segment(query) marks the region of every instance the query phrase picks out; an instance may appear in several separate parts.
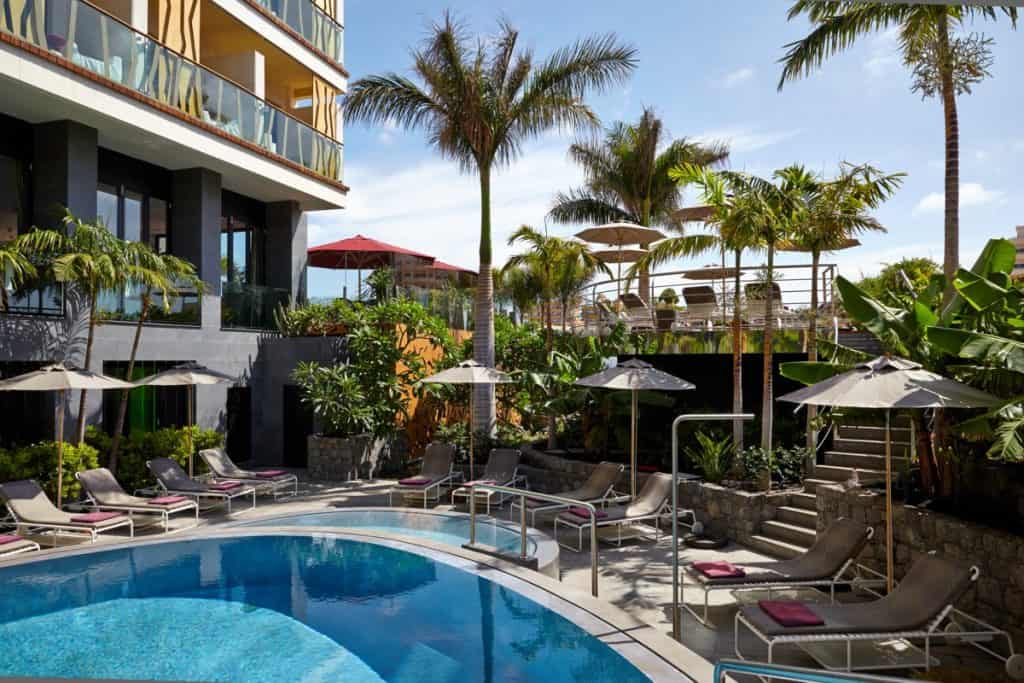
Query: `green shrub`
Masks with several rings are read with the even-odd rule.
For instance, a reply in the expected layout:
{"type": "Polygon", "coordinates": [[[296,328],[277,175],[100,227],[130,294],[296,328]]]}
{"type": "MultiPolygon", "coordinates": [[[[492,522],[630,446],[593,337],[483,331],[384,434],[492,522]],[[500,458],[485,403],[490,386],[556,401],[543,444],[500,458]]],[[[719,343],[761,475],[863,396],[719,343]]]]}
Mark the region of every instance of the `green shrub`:
{"type": "Polygon", "coordinates": [[[689,446],[685,448],[685,453],[693,464],[701,473],[705,480],[711,483],[719,483],[725,479],[732,466],[735,450],[731,437],[717,438],[713,435],[699,431],[694,435],[698,443],[697,447],[689,446]]]}
{"type": "MultiPolygon", "coordinates": [[[[34,479],[54,502],[57,498],[57,442],[48,441],[17,448],[7,451],[0,450],[0,481],[12,481],[26,479],[34,479]]],[[[77,444],[65,443],[63,447],[63,479],[62,484],[64,500],[75,500],[80,492],[80,486],[74,476],[76,472],[97,467],[99,458],[98,450],[87,443],[77,444]]]]}
{"type": "MultiPolygon", "coordinates": [[[[172,459],[187,469],[188,455],[187,428],[165,428],[154,432],[136,433],[122,440],[118,460],[118,469],[116,476],[121,484],[129,493],[139,488],[152,485],[153,479],[145,465],[147,460],[164,457],[172,459]]],[[[194,452],[209,448],[223,447],[224,442],[223,435],[214,430],[207,430],[192,426],[194,452]]],[[[110,436],[91,425],[86,431],[86,441],[103,455],[103,465],[110,451],[110,436]]],[[[202,460],[197,457],[195,461],[195,472],[198,474],[206,470],[202,460]]]]}
{"type": "Polygon", "coordinates": [[[798,483],[802,480],[804,472],[804,462],[809,454],[805,447],[776,447],[771,453],[757,446],[745,448],[738,456],[738,473],[742,479],[750,481],[758,480],[761,475],[771,467],[772,480],[785,485],[798,483]]]}

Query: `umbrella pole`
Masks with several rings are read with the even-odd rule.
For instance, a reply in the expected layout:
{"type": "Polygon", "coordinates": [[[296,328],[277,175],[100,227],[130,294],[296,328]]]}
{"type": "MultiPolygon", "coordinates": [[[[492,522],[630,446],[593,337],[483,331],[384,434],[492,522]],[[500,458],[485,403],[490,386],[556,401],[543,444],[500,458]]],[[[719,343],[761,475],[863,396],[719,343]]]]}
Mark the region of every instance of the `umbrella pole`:
{"type": "Polygon", "coordinates": [[[189,476],[194,477],[193,458],[192,425],[193,403],[193,398],[192,393],[194,390],[194,385],[187,386],[187,418],[188,428],[187,433],[188,455],[188,460],[189,476]]]}
{"type": "Polygon", "coordinates": [[[470,385],[470,396],[468,421],[469,443],[469,475],[468,479],[472,481],[474,477],[474,443],[473,416],[475,400],[475,385],[470,385]]]}
{"type": "Polygon", "coordinates": [[[638,397],[638,391],[634,389],[631,393],[631,439],[630,443],[631,453],[631,496],[635,502],[637,492],[637,419],[638,397]]]}
{"type": "Polygon", "coordinates": [[[893,528],[892,481],[891,442],[891,411],[887,409],[885,413],[885,458],[886,490],[886,540],[887,592],[892,593],[894,580],[894,551],[893,528]]]}
{"type": "Polygon", "coordinates": [[[66,390],[60,390],[58,393],[58,404],[56,410],[56,422],[57,460],[57,507],[61,510],[62,504],[63,457],[64,408],[66,390]]]}

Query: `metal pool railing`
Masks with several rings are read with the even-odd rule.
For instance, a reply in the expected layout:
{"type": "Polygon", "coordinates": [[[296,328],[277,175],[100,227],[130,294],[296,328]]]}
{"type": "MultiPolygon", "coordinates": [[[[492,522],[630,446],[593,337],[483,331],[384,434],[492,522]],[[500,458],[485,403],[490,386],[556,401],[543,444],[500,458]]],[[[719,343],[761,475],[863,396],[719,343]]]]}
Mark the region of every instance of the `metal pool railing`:
{"type": "Polygon", "coordinates": [[[527,544],[526,497],[584,509],[588,511],[590,519],[591,581],[591,592],[594,597],[598,597],[598,562],[597,539],[597,507],[592,503],[570,499],[560,496],[493,484],[474,483],[469,485],[470,491],[470,546],[475,545],[476,533],[476,491],[480,489],[520,497],[520,536],[521,540],[520,557],[522,561],[528,560],[527,544]]]}
{"type": "Polygon", "coordinates": [[[773,664],[765,664],[726,659],[719,662],[714,669],[714,683],[731,683],[736,680],[731,674],[739,674],[744,676],[753,676],[774,681],[802,683],[906,683],[912,679],[870,675],[861,673],[842,673],[773,664]]]}

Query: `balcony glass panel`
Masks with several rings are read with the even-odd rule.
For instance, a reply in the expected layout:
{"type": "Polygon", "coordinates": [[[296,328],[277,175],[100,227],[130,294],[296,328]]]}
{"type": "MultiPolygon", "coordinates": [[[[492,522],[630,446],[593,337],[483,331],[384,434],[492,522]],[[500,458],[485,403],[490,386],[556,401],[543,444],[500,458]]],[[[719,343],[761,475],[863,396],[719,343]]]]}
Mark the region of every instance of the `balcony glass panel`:
{"type": "Polygon", "coordinates": [[[47,286],[35,289],[27,289],[17,290],[10,286],[9,278],[5,277],[3,284],[3,299],[0,303],[0,312],[5,312],[13,314],[59,316],[63,316],[63,289],[58,285],[47,286]]]}
{"type": "Polygon", "coordinates": [[[227,282],[222,285],[221,307],[223,328],[233,328],[267,330],[275,329],[274,313],[278,305],[288,307],[290,300],[290,294],[287,290],[235,282],[227,282]]]}
{"type": "Polygon", "coordinates": [[[23,3],[16,0],[0,0],[4,11],[0,19],[1,30],[164,105],[176,109],[232,135],[333,180],[340,180],[342,148],[340,144],[233,83],[189,60],[111,16],[81,0],[48,0],[44,3],[23,3]]]}
{"type": "Polygon", "coordinates": [[[305,39],[339,65],[343,63],[343,28],[309,0],[256,0],[259,4],[283,21],[305,39]]]}

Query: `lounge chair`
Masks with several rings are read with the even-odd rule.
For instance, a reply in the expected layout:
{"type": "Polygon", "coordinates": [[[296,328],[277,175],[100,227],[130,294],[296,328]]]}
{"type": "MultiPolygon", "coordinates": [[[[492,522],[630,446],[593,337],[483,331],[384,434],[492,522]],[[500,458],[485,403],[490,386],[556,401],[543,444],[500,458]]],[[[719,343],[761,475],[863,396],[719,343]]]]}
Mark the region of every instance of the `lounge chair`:
{"type": "MultiPolygon", "coordinates": [[[[649,476],[635,500],[628,504],[605,508],[597,511],[597,528],[614,527],[618,530],[617,544],[621,545],[623,528],[642,522],[654,522],[657,538],[660,538],[660,516],[670,512],[669,499],[671,495],[672,476],[664,473],[654,473],[649,476]]],[[[582,552],[584,529],[589,529],[592,522],[589,511],[570,509],[566,512],[560,513],[554,520],[554,537],[557,542],[559,525],[575,529],[578,534],[578,543],[575,547],[559,542],[562,546],[577,552],[582,552]]]]}
{"type": "Polygon", "coordinates": [[[184,496],[164,496],[149,498],[133,496],[126,493],[110,471],[105,467],[75,473],[76,478],[81,484],[89,502],[89,506],[97,510],[106,511],[116,511],[126,513],[130,516],[134,513],[147,514],[160,514],[165,533],[169,528],[169,518],[172,514],[192,512],[195,518],[194,526],[198,525],[199,507],[196,501],[184,496]]]}
{"type": "Polygon", "coordinates": [[[190,478],[178,463],[168,458],[159,458],[146,462],[146,466],[157,480],[159,487],[169,494],[191,497],[198,503],[203,499],[214,499],[225,504],[228,514],[232,514],[232,504],[235,498],[251,496],[252,503],[249,510],[256,508],[256,488],[239,482],[232,481],[209,484],[199,482],[190,478]]]}
{"type": "Polygon", "coordinates": [[[91,542],[95,542],[100,534],[127,526],[130,536],[134,537],[134,522],[127,516],[111,512],[97,512],[85,514],[67,513],[55,507],[35,481],[29,480],[23,480],[0,484],[0,497],[6,505],[18,528],[49,530],[53,532],[53,545],[55,546],[58,533],[63,532],[69,535],[85,534],[90,537],[91,542]]]}
{"type": "MultiPolygon", "coordinates": [[[[767,289],[767,283],[759,282],[752,282],[745,285],[744,317],[748,323],[762,327],[765,323],[765,310],[768,296],[767,289]]],[[[797,326],[803,324],[799,314],[785,307],[783,301],[781,288],[777,282],[771,282],[773,317],[778,328],[797,326]]]]}
{"type": "Polygon", "coordinates": [[[686,305],[685,320],[692,328],[710,323],[713,325],[716,320],[720,320],[722,316],[714,289],[708,285],[702,285],[683,288],[682,293],[686,305]]]}
{"type": "Polygon", "coordinates": [[[278,469],[248,470],[239,468],[222,448],[200,450],[199,455],[207,465],[216,480],[240,481],[261,490],[271,493],[276,501],[281,497],[293,497],[297,495],[298,485],[297,475],[278,469]]]}
{"type": "MultiPolygon", "coordinates": [[[[624,470],[624,465],[605,461],[600,463],[592,472],[586,481],[579,488],[557,493],[560,497],[577,501],[604,505],[613,494],[614,487],[624,470]]],[[[530,525],[536,527],[536,515],[561,511],[571,506],[567,504],[557,503],[526,497],[525,502],[526,513],[530,516],[530,525]]],[[[514,499],[511,504],[510,511],[510,517],[521,508],[520,499],[514,499]]]]}
{"type": "MultiPolygon", "coordinates": [[[[487,484],[514,487],[521,483],[525,484],[525,477],[518,475],[518,468],[522,453],[517,449],[493,449],[489,456],[483,476],[479,479],[467,482],[462,486],[452,491],[451,498],[453,505],[457,504],[456,498],[462,498],[468,501],[471,494],[470,484],[487,484]]],[[[497,497],[499,506],[505,502],[507,495],[493,490],[480,489],[476,491],[476,502],[484,501],[486,505],[486,514],[490,515],[490,510],[493,498],[497,497]]]]}
{"type": "Polygon", "coordinates": [[[942,643],[951,635],[1005,661],[1008,669],[1021,666],[1021,655],[1014,656],[1012,640],[1008,634],[955,609],[954,605],[978,579],[979,569],[933,555],[926,555],[916,561],[894,591],[877,600],[846,604],[809,604],[787,601],[764,601],[740,609],[735,618],[734,648],[738,657],[743,658],[739,647],[741,624],[768,646],[768,663],[772,663],[776,646],[790,644],[798,646],[829,669],[849,671],[862,670],[930,667],[934,661],[931,655],[931,641],[938,637],[942,643]],[[1008,658],[996,653],[986,641],[1005,637],[1009,652],[1008,658]],[[856,643],[868,643],[869,648],[855,648],[864,661],[852,661],[856,643]],[[903,654],[898,662],[884,654],[900,650],[903,654]],[[913,640],[924,641],[923,653],[911,644],[913,640]]]}
{"type": "Polygon", "coordinates": [[[435,443],[427,445],[422,461],[420,475],[400,480],[389,492],[389,505],[393,505],[393,497],[397,492],[405,497],[422,498],[425,509],[429,500],[440,500],[442,487],[451,485],[456,479],[462,479],[462,473],[454,471],[455,446],[450,444],[435,443]]]}
{"type": "Polygon", "coordinates": [[[653,312],[644,300],[636,294],[631,292],[627,292],[620,295],[619,300],[622,304],[624,311],[624,319],[631,331],[636,330],[653,330],[655,326],[653,312]]]}
{"type": "Polygon", "coordinates": [[[836,585],[861,586],[884,586],[885,580],[863,575],[854,562],[873,535],[874,528],[840,517],[819,535],[811,547],[800,556],[787,560],[738,564],[734,566],[726,562],[688,564],[683,568],[704,593],[703,615],[699,615],[687,605],[682,605],[701,622],[708,626],[709,594],[714,591],[768,590],[770,598],[772,590],[805,587],[827,587],[834,602],[836,585]],[[738,575],[727,576],[730,572],[738,575]]]}
{"type": "Polygon", "coordinates": [[[17,535],[5,534],[0,534],[0,559],[15,556],[27,552],[36,551],[40,549],[40,545],[36,542],[25,539],[17,535]]]}

